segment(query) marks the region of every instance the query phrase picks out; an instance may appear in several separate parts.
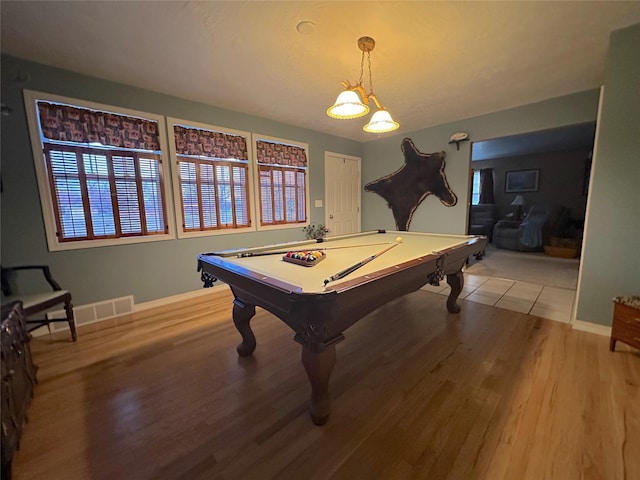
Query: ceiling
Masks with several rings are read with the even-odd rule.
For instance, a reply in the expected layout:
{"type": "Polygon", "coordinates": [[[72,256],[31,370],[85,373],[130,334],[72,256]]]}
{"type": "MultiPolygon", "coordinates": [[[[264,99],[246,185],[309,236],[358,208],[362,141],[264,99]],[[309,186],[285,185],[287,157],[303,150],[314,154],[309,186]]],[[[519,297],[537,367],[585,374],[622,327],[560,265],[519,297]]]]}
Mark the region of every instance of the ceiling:
{"type": "Polygon", "coordinates": [[[585,149],[593,150],[596,125],[594,121],[585,123],[509,136],[495,139],[473,142],[472,149],[472,161],[511,157],[522,155],[540,154],[585,149]]]}
{"type": "Polygon", "coordinates": [[[380,136],[361,132],[366,119],[334,120],[324,114],[340,92],[342,80],[355,83],[359,77],[361,53],[356,40],[365,34],[374,38],[377,44],[371,55],[374,92],[401,125],[399,134],[598,87],[602,83],[610,32],[640,22],[640,1],[499,2],[444,2],[228,1],[89,1],[85,2],[53,1],[1,1],[1,53],[85,74],[363,142],[380,136]]]}

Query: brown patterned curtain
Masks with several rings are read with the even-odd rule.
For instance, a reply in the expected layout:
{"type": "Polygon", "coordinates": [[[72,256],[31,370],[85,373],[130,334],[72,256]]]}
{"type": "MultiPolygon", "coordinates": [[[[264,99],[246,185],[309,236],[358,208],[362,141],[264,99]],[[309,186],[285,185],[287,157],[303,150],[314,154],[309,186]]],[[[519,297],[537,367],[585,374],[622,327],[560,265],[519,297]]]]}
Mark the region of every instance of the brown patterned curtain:
{"type": "Polygon", "coordinates": [[[307,158],[305,149],[297,146],[269,142],[259,139],[256,143],[256,155],[258,163],[287,166],[300,167],[307,167],[307,158]]]}
{"type": "Polygon", "coordinates": [[[480,169],[480,187],[479,204],[494,204],[494,191],[493,172],[492,168],[480,169]]]}
{"type": "Polygon", "coordinates": [[[44,102],[38,101],[38,105],[42,134],[46,139],[88,144],[96,142],[109,146],[124,148],[156,151],[160,150],[158,131],[158,125],[156,121],[65,105],[44,102]]]}
{"type": "Polygon", "coordinates": [[[180,155],[192,155],[219,158],[232,158],[240,160],[248,160],[246,137],[238,135],[233,135],[214,131],[183,127],[178,125],[174,125],[174,130],[176,149],[176,153],[180,155]]]}

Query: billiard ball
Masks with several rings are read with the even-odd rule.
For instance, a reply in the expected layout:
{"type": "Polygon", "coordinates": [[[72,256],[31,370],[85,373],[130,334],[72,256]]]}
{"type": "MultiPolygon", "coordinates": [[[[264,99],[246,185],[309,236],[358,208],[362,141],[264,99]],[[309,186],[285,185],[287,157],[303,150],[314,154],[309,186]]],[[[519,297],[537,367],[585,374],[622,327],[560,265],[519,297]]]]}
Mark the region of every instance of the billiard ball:
{"type": "Polygon", "coordinates": [[[396,238],[396,242],[398,243],[402,243],[403,239],[403,238],[399,236],[396,238]]]}

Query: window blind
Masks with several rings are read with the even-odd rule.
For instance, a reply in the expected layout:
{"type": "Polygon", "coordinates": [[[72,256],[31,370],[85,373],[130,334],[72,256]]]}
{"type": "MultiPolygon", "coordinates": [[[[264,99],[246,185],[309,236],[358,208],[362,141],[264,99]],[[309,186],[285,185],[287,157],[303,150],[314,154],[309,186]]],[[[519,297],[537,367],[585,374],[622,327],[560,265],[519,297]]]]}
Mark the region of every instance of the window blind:
{"type": "Polygon", "coordinates": [[[59,241],[85,240],[159,234],[167,233],[168,229],[164,207],[164,194],[162,184],[162,173],[160,157],[155,154],[50,144],[45,144],[44,149],[49,180],[53,193],[53,201],[59,241]]]}

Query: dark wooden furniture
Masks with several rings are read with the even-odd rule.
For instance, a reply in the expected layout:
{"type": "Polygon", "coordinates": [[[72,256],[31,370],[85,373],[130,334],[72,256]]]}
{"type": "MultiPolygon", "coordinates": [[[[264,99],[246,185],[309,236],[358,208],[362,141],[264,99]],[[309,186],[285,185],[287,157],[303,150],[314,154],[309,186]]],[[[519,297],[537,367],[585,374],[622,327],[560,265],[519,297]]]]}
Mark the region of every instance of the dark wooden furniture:
{"type": "Polygon", "coordinates": [[[11,468],[14,452],[18,449],[23,425],[27,418],[27,409],[32,397],[36,379],[36,368],[33,364],[29,344],[30,336],[27,332],[24,313],[21,302],[16,302],[2,307],[1,342],[1,373],[2,377],[1,398],[1,418],[2,422],[1,441],[1,479],[11,479],[11,468]]]}
{"type": "Polygon", "coordinates": [[[640,349],[640,296],[632,297],[616,297],[614,300],[614,312],[610,344],[610,351],[615,351],[615,345],[618,340],[640,349]]]}
{"type": "Polygon", "coordinates": [[[53,277],[48,266],[44,265],[1,267],[2,305],[8,304],[18,300],[22,302],[25,315],[28,332],[53,322],[68,322],[73,342],[77,340],[76,327],[71,299],[71,292],[63,290],[53,277]],[[63,306],[65,311],[65,319],[47,318],[46,312],[58,305],[63,306]],[[34,317],[41,314],[39,318],[34,317]]]}
{"type": "Polygon", "coordinates": [[[249,324],[257,306],[263,307],[286,323],[295,333],[294,340],[302,345],[302,362],[311,386],[310,415],[316,426],[327,422],[330,412],[328,385],[336,359],[335,345],[344,339],[343,331],[371,312],[390,301],[418,289],[428,283],[436,283],[445,276],[452,289],[446,303],[449,312],[456,313],[461,310],[456,301],[463,287],[462,267],[470,255],[482,256],[486,248],[487,237],[378,231],[330,238],[320,245],[313,241],[289,243],[258,248],[200,254],[198,258],[198,268],[207,287],[218,279],[229,285],[235,297],[233,304],[233,321],[242,338],[242,343],[236,348],[240,356],[250,356],[256,348],[256,340],[249,324]],[[269,251],[312,249],[315,247],[330,247],[323,262],[310,269],[282,261],[282,254],[268,255],[269,251]],[[400,235],[403,239],[395,247],[343,279],[324,285],[323,280],[381,249],[383,244],[393,244],[400,235]],[[248,254],[261,254],[253,257],[237,258],[248,254]]]}

